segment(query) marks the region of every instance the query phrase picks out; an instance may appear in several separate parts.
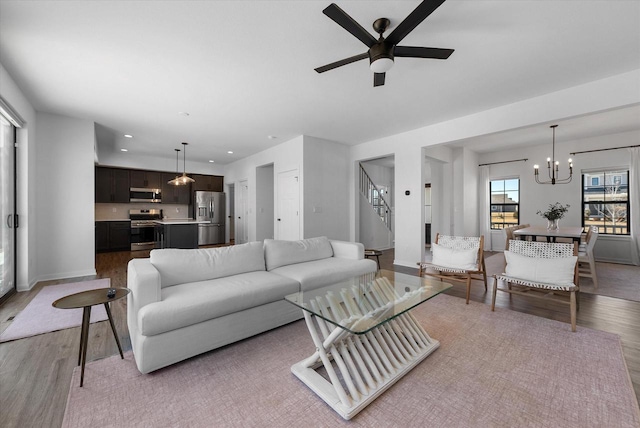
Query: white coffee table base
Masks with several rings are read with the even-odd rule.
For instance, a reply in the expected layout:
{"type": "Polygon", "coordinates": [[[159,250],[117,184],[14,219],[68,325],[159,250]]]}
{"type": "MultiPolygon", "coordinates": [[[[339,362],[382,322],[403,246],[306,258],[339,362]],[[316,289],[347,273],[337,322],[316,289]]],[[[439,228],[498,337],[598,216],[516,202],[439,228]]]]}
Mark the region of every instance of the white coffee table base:
{"type": "MultiPolygon", "coordinates": [[[[317,350],[308,358],[292,366],[292,372],[345,419],[349,420],[435,350],[439,347],[439,342],[430,337],[410,312],[406,312],[364,334],[353,334],[322,319],[304,310],[305,321],[317,350]],[[324,370],[329,380],[319,373],[318,370],[324,370]]],[[[364,322],[361,314],[356,322],[352,316],[359,311],[354,306],[353,295],[347,291],[340,296],[328,295],[313,302],[315,311],[343,311],[352,309],[349,315],[345,314],[343,325],[364,322]]],[[[375,281],[380,294],[389,296],[393,291],[393,286],[383,277],[375,281]]]]}

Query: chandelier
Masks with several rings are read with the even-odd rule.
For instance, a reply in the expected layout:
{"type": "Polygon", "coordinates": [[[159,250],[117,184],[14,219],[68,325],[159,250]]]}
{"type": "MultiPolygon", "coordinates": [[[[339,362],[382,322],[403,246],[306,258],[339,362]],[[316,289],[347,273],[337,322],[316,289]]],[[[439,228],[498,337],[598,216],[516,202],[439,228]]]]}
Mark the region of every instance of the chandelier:
{"type": "MultiPolygon", "coordinates": [[[[182,176],[178,175],[173,179],[168,181],[168,184],[175,185],[184,185],[195,182],[194,179],[186,175],[186,146],[188,143],[182,141],[183,149],[183,172],[182,176]]],[[[180,149],[174,149],[176,152],[176,173],[179,174],[178,163],[178,154],[180,151],[180,149]]]]}
{"type": "Polygon", "coordinates": [[[569,177],[561,179],[559,177],[559,161],[555,161],[555,128],[559,125],[552,125],[549,127],[553,129],[552,152],[552,157],[547,159],[548,177],[549,175],[550,180],[546,181],[539,181],[539,165],[534,165],[534,173],[535,181],[539,184],[566,184],[571,182],[572,176],[572,172],[573,166],[571,157],[568,159],[569,165],[569,177]]]}

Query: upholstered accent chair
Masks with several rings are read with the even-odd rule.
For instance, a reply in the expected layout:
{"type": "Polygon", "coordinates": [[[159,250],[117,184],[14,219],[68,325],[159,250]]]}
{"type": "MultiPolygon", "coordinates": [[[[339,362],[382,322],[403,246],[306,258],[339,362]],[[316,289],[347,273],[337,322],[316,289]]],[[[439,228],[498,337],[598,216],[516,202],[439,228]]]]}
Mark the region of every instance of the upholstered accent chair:
{"type": "Polygon", "coordinates": [[[557,301],[570,305],[571,330],[576,332],[576,314],[578,307],[579,278],[578,273],[578,243],[553,243],[517,240],[511,240],[509,244],[509,250],[505,252],[506,267],[504,273],[494,276],[491,310],[495,310],[496,295],[498,290],[514,294],[537,298],[543,298],[557,301]]]}
{"type": "Polygon", "coordinates": [[[484,236],[472,237],[442,235],[438,233],[431,247],[432,255],[432,261],[419,263],[419,275],[433,277],[448,281],[463,282],[466,286],[466,303],[469,304],[471,280],[479,280],[484,282],[485,290],[487,290],[487,280],[483,249],[484,243],[484,236]]]}

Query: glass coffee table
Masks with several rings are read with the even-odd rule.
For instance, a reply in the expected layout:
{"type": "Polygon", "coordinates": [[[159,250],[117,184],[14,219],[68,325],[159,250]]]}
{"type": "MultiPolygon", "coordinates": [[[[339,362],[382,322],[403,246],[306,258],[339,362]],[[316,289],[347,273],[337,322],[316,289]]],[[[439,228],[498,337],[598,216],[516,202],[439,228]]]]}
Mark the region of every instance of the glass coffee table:
{"type": "Polygon", "coordinates": [[[410,312],[411,309],[452,287],[450,284],[437,280],[382,270],[375,274],[363,275],[334,285],[287,295],[285,300],[303,309],[304,317],[317,352],[291,367],[292,372],[345,419],[349,420],[440,346],[439,342],[431,338],[410,312]]]}

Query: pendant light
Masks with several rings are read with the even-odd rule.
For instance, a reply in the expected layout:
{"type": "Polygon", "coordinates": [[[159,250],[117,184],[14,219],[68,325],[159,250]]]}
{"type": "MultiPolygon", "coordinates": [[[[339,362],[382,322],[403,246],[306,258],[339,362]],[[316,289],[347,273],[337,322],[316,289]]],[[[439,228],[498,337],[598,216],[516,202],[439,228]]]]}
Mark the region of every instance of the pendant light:
{"type": "Polygon", "coordinates": [[[173,185],[180,185],[179,180],[180,179],[179,172],[179,166],[178,162],[179,162],[178,158],[180,150],[181,149],[174,149],[176,153],[176,177],[173,179],[168,181],[167,183],[173,185]]]}
{"type": "Polygon", "coordinates": [[[569,167],[569,174],[567,178],[561,179],[559,177],[559,161],[555,161],[555,128],[559,125],[550,125],[553,131],[552,150],[552,157],[547,159],[547,163],[548,173],[550,180],[546,181],[539,181],[539,165],[534,165],[534,175],[535,181],[539,184],[566,184],[572,181],[572,173],[573,165],[571,157],[568,159],[569,167]]]}
{"type": "MultiPolygon", "coordinates": [[[[177,176],[172,180],[169,181],[168,184],[177,185],[186,185],[195,182],[194,179],[186,175],[186,146],[189,144],[186,142],[182,142],[183,148],[183,172],[182,176],[177,176]]],[[[175,149],[177,153],[181,150],[175,149]]],[[[176,169],[178,171],[178,165],[176,169]]]]}

